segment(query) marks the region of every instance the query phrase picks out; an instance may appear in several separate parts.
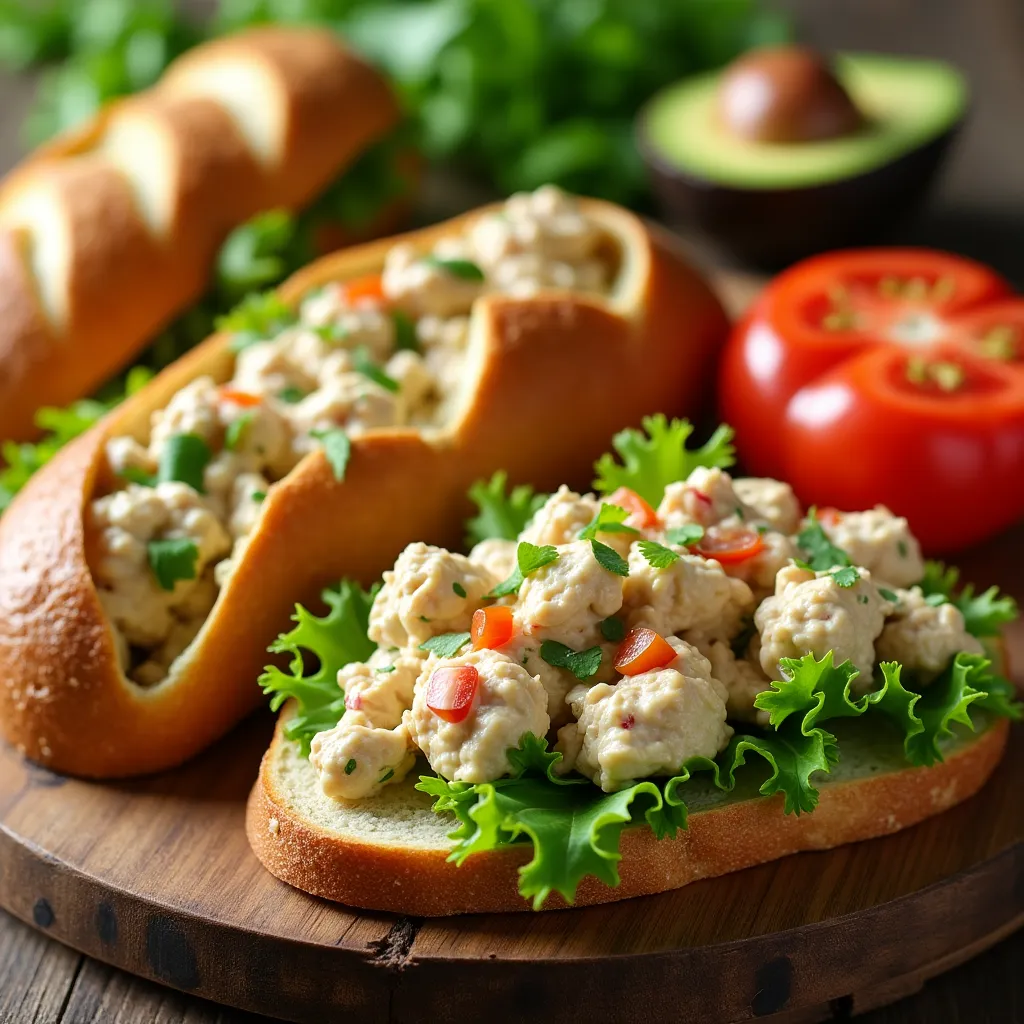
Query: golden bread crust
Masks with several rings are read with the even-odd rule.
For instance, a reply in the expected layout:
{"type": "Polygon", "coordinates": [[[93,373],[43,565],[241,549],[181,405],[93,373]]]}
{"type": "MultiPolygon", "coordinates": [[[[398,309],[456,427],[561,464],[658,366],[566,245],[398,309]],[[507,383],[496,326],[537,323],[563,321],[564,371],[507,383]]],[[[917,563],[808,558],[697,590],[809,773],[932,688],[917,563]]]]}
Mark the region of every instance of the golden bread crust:
{"type": "Polygon", "coordinates": [[[341,46],[330,32],[309,28],[262,27],[202,45],[177,60],[153,89],[109,105],[92,122],[45,145],[14,170],[0,186],[0,309],[15,305],[21,315],[0,319],[0,438],[24,439],[34,434],[33,413],[41,405],[63,405],[92,391],[207,287],[211,264],[226,233],[262,210],[305,205],[372,142],[396,125],[400,111],[382,76],[341,46]],[[260,85],[259,102],[269,108],[277,154],[263,160],[208,73],[234,66],[260,85]]]}
{"type": "MultiPolygon", "coordinates": [[[[825,849],[888,834],[938,814],[973,795],[995,771],[1005,748],[1010,723],[1004,719],[996,722],[941,763],[820,786],[820,802],[812,814],[784,815],[782,794],[736,802],[711,810],[690,812],[688,828],[673,839],[658,840],[648,828],[628,828],[621,836],[620,886],[612,889],[591,876],[582,881],[575,898],[578,907],[662,892],[803,851],[825,849]]],[[[314,895],[363,908],[419,916],[528,910],[530,905],[518,894],[518,869],[530,859],[529,849],[511,849],[471,855],[460,867],[447,861],[445,850],[373,844],[326,831],[299,816],[274,783],[273,763],[284,740],[280,721],[248,801],[246,827],[250,845],[264,866],[279,879],[314,895]]],[[[553,893],[544,909],[565,907],[561,897],[553,893]]]]}
{"type": "MultiPolygon", "coordinates": [[[[592,462],[606,447],[613,432],[649,413],[694,414],[707,394],[715,357],[729,325],[717,298],[688,264],[630,213],[608,204],[585,199],[583,209],[617,239],[624,255],[619,287],[609,300],[553,292],[523,301],[489,296],[475,305],[463,404],[449,427],[426,437],[411,429],[378,430],[354,437],[345,482],[337,482],[321,450],[310,455],[270,491],[245,553],[200,634],[167,681],[145,690],[126,679],[116,663],[113,640],[88,568],[85,515],[104,463],[104,441],[115,434],[146,436],[150,415],[190,380],[203,373],[225,381],[233,365],[227,336],[216,335],[178,361],[37,473],[0,521],[0,723],[8,740],[29,757],[59,771],[94,777],[124,776],[173,766],[206,746],[262,700],[255,680],[267,659],[265,647],[287,623],[295,601],[316,602],[321,589],[344,575],[374,582],[412,538],[454,547],[461,544],[469,484],[501,467],[512,480],[551,490],[565,480],[586,487],[592,462]]],[[[311,287],[379,270],[393,239],[323,257],[284,284],[279,294],[293,304],[311,287]]],[[[462,229],[467,218],[406,236],[419,246],[462,229]]]]}

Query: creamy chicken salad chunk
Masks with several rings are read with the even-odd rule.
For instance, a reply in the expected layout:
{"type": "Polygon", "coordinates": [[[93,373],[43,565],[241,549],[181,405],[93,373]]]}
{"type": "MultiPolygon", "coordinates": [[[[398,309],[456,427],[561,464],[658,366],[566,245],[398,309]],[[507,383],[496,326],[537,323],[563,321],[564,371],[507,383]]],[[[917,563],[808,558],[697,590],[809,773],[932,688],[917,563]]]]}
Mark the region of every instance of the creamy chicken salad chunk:
{"type": "Polygon", "coordinates": [[[465,556],[419,543],[409,545],[385,577],[370,613],[369,633],[379,650],[364,664],[348,665],[338,676],[349,710],[334,728],[315,737],[312,760],[326,795],[353,800],[403,777],[417,754],[449,781],[490,782],[515,771],[509,756],[527,733],[549,740],[562,755],[557,771],[581,773],[607,792],[617,791],[647,777],[672,775],[691,757],[713,757],[726,747],[735,729],[767,724],[767,714],[755,707],[755,698],[786,674],[786,659],[832,652],[836,664],[848,660],[859,672],[852,689],[860,694],[876,686],[878,661],[897,660],[925,686],[960,652],[981,652],[956,605],[929,600],[917,585],[925,571],[917,544],[904,521],[881,508],[849,515],[833,510],[804,513],[788,485],[769,479],[734,479],[723,469],[700,468],[666,489],[656,512],[634,492],[616,492],[623,505],[609,516],[610,500],[561,488],[545,500],[516,539],[482,540],[465,556]]]}
{"type": "MultiPolygon", "coordinates": [[[[386,257],[382,273],[323,287],[306,296],[294,315],[282,307],[266,323],[233,336],[237,353],[230,379],[222,383],[207,375],[192,380],[153,415],[147,437],[111,437],[106,458],[118,488],[94,500],[89,511],[93,537],[91,564],[124,670],[138,683],[157,683],[199,630],[259,518],[266,493],[309,452],[329,445],[331,436],[398,426],[430,427],[443,423],[462,385],[473,302],[489,293],[524,297],[551,287],[604,294],[610,288],[615,269],[614,247],[606,231],[582,211],[574,198],[551,186],[512,197],[500,209],[477,218],[461,234],[439,239],[428,252],[410,243],[398,243],[386,257]]],[[[404,643],[423,631],[391,623],[398,642],[404,643]]],[[[490,580],[497,561],[482,567],[477,576],[490,580]]],[[[472,584],[472,601],[484,592],[472,584]]]]}

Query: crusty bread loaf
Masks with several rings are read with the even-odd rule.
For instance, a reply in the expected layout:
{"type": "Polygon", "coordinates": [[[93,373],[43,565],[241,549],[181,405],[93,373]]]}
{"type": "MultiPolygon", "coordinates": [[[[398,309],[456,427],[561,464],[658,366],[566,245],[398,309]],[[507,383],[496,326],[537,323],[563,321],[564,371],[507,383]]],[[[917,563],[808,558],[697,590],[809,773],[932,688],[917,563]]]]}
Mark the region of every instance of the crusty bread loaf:
{"type": "Polygon", "coordinates": [[[0,439],[31,436],[35,409],[44,404],[62,405],[88,393],[118,369],[165,324],[206,290],[217,249],[229,231],[264,209],[302,207],[398,120],[399,110],[389,87],[378,73],[344,49],[331,33],[318,29],[263,27],[202,45],[178,59],[153,89],[108,105],[92,122],[43,146],[0,184],[0,439]]]}
{"type": "MultiPolygon", "coordinates": [[[[518,894],[518,868],[530,859],[530,846],[471,855],[460,867],[447,861],[455,818],[431,811],[431,798],[414,790],[416,770],[399,785],[386,787],[379,796],[355,803],[337,802],[323,795],[313,766],[282,733],[288,710],[282,716],[249,799],[246,828],[251,846],[265,867],[278,878],[312,894],[354,906],[418,916],[525,910],[531,905],[518,894]]],[[[855,739],[841,740],[842,760],[827,779],[818,783],[821,801],[811,814],[784,815],[782,794],[762,798],[747,784],[728,796],[698,783],[699,800],[691,800],[688,828],[675,839],[656,839],[648,828],[626,828],[621,837],[620,885],[614,889],[589,876],[579,887],[575,904],[582,906],[657,893],[806,850],[825,849],[894,832],[941,812],[975,794],[996,768],[1006,744],[1008,720],[987,720],[976,734],[959,728],[954,742],[946,746],[945,760],[930,767],[908,768],[898,742],[859,751],[855,739]]],[[[544,905],[550,909],[566,905],[556,893],[544,905]]]]}
{"type": "MultiPolygon", "coordinates": [[[[355,437],[344,482],[337,482],[321,450],[308,456],[268,494],[247,547],[202,630],[165,681],[145,690],[126,678],[118,666],[113,638],[88,567],[85,516],[105,464],[105,440],[123,433],[146,439],[151,415],[189,381],[204,373],[222,382],[231,376],[234,359],[226,336],[215,336],[178,361],[35,476],[0,520],[0,722],[8,739],[31,758],[59,771],[98,777],[140,773],[174,765],[206,746],[261,700],[256,679],[266,660],[265,647],[287,623],[295,601],[315,602],[321,588],[345,575],[374,582],[413,538],[453,547],[461,543],[469,484],[501,467],[512,480],[551,490],[562,482],[589,483],[592,462],[607,446],[612,433],[654,411],[691,415],[708,395],[713,363],[728,328],[725,314],[711,290],[665,239],[622,208],[586,199],[580,208],[615,241],[620,257],[612,290],[606,298],[552,290],[524,300],[489,294],[474,304],[462,388],[449,423],[427,436],[412,428],[373,430],[355,437]]],[[[392,239],[322,258],[285,284],[279,294],[292,305],[314,286],[380,271],[392,239]]],[[[438,238],[465,231],[471,215],[406,237],[426,252],[438,238]]]]}

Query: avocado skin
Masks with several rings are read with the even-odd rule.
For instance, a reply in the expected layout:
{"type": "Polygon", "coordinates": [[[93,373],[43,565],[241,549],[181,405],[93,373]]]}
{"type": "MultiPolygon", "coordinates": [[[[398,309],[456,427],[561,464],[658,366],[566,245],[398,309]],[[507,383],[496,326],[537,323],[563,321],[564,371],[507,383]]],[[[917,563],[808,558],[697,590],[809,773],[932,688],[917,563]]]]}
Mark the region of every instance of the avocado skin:
{"type": "Polygon", "coordinates": [[[696,229],[717,247],[743,263],[772,271],[819,252],[881,240],[912,214],[921,203],[961,125],[959,121],[938,136],[879,167],[851,177],[819,185],[787,189],[751,189],[721,184],[686,173],[664,160],[646,138],[641,124],[637,141],[649,171],[653,189],[667,220],[687,229],[696,229]]]}

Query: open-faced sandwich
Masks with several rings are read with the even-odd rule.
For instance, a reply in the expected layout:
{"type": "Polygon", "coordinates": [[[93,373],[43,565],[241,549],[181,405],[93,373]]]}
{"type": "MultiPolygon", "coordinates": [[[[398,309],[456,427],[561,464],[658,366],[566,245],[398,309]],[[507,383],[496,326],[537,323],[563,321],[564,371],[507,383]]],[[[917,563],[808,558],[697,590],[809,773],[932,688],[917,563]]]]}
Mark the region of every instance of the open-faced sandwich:
{"type": "MultiPolygon", "coordinates": [[[[233,299],[217,289],[244,291],[280,281],[278,253],[267,252],[268,232],[303,232],[311,237],[289,237],[293,249],[334,243],[356,196],[374,212],[397,171],[400,147],[388,137],[400,119],[399,105],[384,77],[344,47],[332,32],[314,28],[264,26],[202,44],[173,62],[156,86],[108,105],[95,118],[34,151],[0,183],[0,441],[21,440],[46,428],[66,432],[75,416],[36,415],[41,406],[63,405],[89,395],[162,333],[150,362],[166,363],[168,352],[201,341],[210,331],[213,310],[233,299]],[[301,226],[284,214],[305,209],[301,226]],[[376,174],[381,184],[367,190],[366,174],[376,174]]],[[[6,500],[17,473],[0,480],[0,509],[6,500]]],[[[4,458],[31,467],[15,447],[7,447],[4,458]]]]}
{"type": "Polygon", "coordinates": [[[666,242],[621,208],[545,188],[400,239],[369,244],[319,260],[274,293],[251,297],[227,319],[224,330],[160,375],[37,474],[0,521],[0,719],[7,737],[30,757],[58,770],[99,777],[135,773],[173,765],[202,748],[257,704],[264,648],[286,623],[296,597],[309,601],[343,574],[369,583],[381,575],[412,537],[455,545],[471,482],[502,465],[515,483],[529,478],[545,488],[584,472],[613,432],[658,409],[689,411],[706,395],[714,357],[728,329],[725,314],[707,285],[666,242]]]}
{"type": "Polygon", "coordinates": [[[896,831],[967,798],[984,783],[1002,756],[1009,718],[1019,716],[1012,686],[999,672],[998,631],[1017,612],[1011,599],[956,586],[957,572],[924,561],[906,522],[885,510],[801,509],[787,483],[771,479],[731,478],[730,431],[721,427],[703,447],[687,451],[688,424],[657,417],[614,438],[622,463],[607,454],[597,464],[596,494],[504,492],[501,475],[472,491],[481,511],[470,523],[468,554],[413,542],[369,594],[348,581],[327,596],[332,612],[321,620],[300,607],[296,625],[274,648],[294,654],[290,672],[269,668],[262,681],[284,711],[250,799],[247,828],[252,847],[271,873],[316,895],[364,907],[422,915],[508,910],[533,905],[600,902],[664,890],[805,849],[824,848],[896,831]]]}

